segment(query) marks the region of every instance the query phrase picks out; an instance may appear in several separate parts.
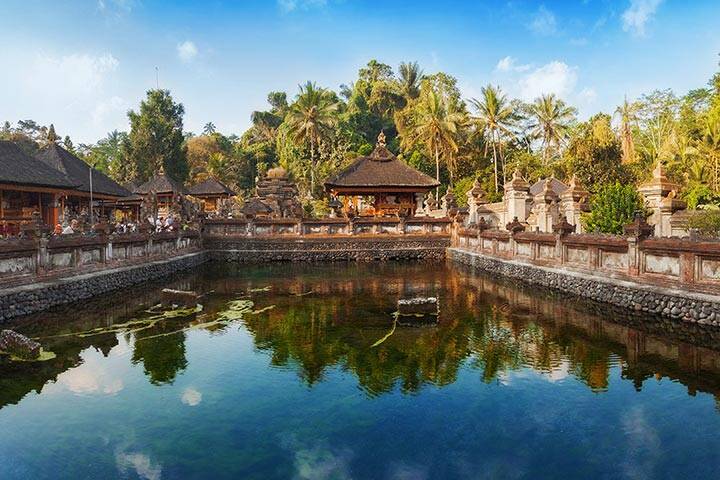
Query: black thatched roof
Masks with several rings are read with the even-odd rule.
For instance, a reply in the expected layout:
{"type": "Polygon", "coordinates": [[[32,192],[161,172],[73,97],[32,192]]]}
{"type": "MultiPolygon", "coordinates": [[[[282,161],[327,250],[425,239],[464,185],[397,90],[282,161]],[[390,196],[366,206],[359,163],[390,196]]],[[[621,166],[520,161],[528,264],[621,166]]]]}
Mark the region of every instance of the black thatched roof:
{"type": "Polygon", "coordinates": [[[440,184],[433,178],[419,171],[399,160],[383,145],[379,144],[370,155],[357,158],[350,166],[334,175],[325,182],[326,189],[338,188],[390,188],[394,187],[409,188],[416,188],[420,190],[428,190],[436,187],[440,184]]]}
{"type": "Polygon", "coordinates": [[[182,183],[170,177],[170,176],[163,172],[156,175],[145,183],[136,188],[133,193],[144,195],[154,192],[157,194],[188,194],[187,190],[182,183]]]}
{"type": "MultiPolygon", "coordinates": [[[[90,192],[90,166],[82,160],[55,143],[43,147],[36,157],[49,166],[65,174],[74,183],[78,185],[77,190],[85,192],[90,192]]],[[[92,185],[94,193],[118,197],[124,197],[130,195],[130,192],[103,173],[93,168],[92,177],[92,185]]]]}
{"type": "MultiPolygon", "coordinates": [[[[568,189],[568,186],[554,177],[550,178],[550,187],[553,192],[558,196],[566,190],[568,189]]],[[[545,186],[546,179],[541,179],[536,182],[530,187],[529,192],[530,196],[534,196],[542,192],[545,186]]]]}
{"type": "Polygon", "coordinates": [[[61,172],[51,167],[39,160],[27,154],[17,145],[8,141],[0,141],[0,183],[19,185],[48,187],[53,188],[73,189],[80,184],[74,181],[61,172]]]}
{"type": "Polygon", "coordinates": [[[246,215],[250,215],[267,214],[272,213],[272,208],[257,197],[252,197],[245,202],[241,209],[241,212],[246,215]]]}
{"type": "Polygon", "coordinates": [[[200,196],[208,196],[223,195],[232,196],[236,195],[234,191],[214,177],[212,177],[188,188],[189,195],[200,196]]]}

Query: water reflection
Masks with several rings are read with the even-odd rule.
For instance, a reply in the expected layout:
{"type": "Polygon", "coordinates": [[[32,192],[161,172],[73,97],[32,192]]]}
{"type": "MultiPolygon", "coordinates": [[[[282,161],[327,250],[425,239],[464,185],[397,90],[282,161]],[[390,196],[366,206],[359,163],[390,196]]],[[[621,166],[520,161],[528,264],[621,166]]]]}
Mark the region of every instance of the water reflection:
{"type": "MultiPolygon", "coordinates": [[[[239,269],[211,267],[200,275],[181,277],[171,283],[171,287],[210,292],[202,312],[158,321],[143,329],[131,327],[119,332],[102,333],[98,328],[138,321],[151,315],[145,311],[160,300],[159,287],[137,289],[107,298],[24,320],[17,328],[27,334],[39,338],[58,358],[39,363],[0,362],[0,407],[19,402],[29,392],[65,388],[76,394],[116,394],[124,388],[122,375],[106,366],[106,357],[128,356],[128,365],[140,366],[151,385],[171,384],[188,366],[186,343],[194,327],[221,335],[235,322],[248,330],[257,349],[268,354],[272,366],[293,371],[311,389],[336,369],[351,373],[368,396],[379,396],[397,389],[407,394],[415,394],[427,386],[441,387],[454,383],[463,367],[472,369],[483,383],[506,382],[529,371],[553,382],[579,381],[595,392],[607,391],[613,366],[639,391],[647,380],[667,377],[686,385],[691,395],[699,390],[720,396],[720,346],[715,333],[697,326],[673,324],[613,313],[602,307],[572,301],[479,275],[463,268],[409,264],[338,265],[287,265],[239,269]],[[439,298],[438,321],[394,324],[399,299],[430,296],[439,298]],[[255,313],[229,314],[229,306],[239,299],[252,302],[255,313]],[[95,330],[94,334],[84,337],[75,334],[95,330]]],[[[187,388],[180,399],[185,406],[196,406],[202,402],[201,392],[187,388]]],[[[151,471],[160,466],[123,457],[124,469],[144,465],[151,471]]]]}

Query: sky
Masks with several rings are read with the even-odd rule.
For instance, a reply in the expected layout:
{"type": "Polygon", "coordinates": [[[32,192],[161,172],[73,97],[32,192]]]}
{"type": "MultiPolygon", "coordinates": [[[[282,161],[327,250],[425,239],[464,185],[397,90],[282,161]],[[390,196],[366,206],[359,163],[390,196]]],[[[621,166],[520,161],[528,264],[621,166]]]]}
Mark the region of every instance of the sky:
{"type": "Polygon", "coordinates": [[[266,108],[267,92],[279,89],[294,98],[300,84],[310,80],[333,90],[356,79],[358,69],[374,58],[395,68],[401,61],[418,61],[425,73],[444,71],[456,77],[464,98],[476,97],[486,83],[498,84],[509,96],[530,100],[543,93],[555,93],[578,108],[582,119],[601,110],[610,114],[625,97],[632,99],[656,89],[672,88],[678,95],[703,86],[717,70],[720,50],[720,0],[672,0],[476,1],[247,0],[227,1],[95,0],[0,0],[0,122],[32,119],[43,125],[53,123],[60,136],[70,135],[75,143],[94,143],[112,130],[128,130],[127,110],[137,108],[146,91],[159,85],[185,106],[185,129],[199,133],[207,122],[213,122],[223,134],[241,134],[250,124],[250,112],[266,108]]]}

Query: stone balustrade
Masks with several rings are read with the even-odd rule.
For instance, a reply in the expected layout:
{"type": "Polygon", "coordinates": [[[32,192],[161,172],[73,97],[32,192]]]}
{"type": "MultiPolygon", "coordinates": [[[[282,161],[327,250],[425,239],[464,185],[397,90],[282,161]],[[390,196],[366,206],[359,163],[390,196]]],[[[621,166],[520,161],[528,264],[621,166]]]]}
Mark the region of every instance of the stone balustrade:
{"type": "Polygon", "coordinates": [[[651,232],[635,231],[628,227],[628,235],[575,234],[561,228],[555,233],[527,232],[520,230],[515,232],[493,229],[459,227],[454,230],[452,241],[453,247],[501,260],[518,262],[604,277],[667,288],[673,288],[720,295],[720,239],[698,239],[671,237],[653,237],[651,232]]]}
{"type": "Polygon", "coordinates": [[[57,277],[88,272],[130,264],[143,262],[198,250],[202,244],[198,230],[187,230],[179,232],[165,232],[114,234],[98,233],[90,235],[62,235],[47,237],[13,238],[0,240],[0,286],[12,286],[57,277]]]}
{"type": "Polygon", "coordinates": [[[402,235],[450,235],[452,221],[447,218],[421,217],[404,218],[388,217],[358,217],[353,219],[339,218],[307,219],[288,218],[228,219],[209,219],[204,222],[203,235],[212,237],[221,236],[246,236],[251,237],[292,236],[302,237],[323,236],[402,235]]]}

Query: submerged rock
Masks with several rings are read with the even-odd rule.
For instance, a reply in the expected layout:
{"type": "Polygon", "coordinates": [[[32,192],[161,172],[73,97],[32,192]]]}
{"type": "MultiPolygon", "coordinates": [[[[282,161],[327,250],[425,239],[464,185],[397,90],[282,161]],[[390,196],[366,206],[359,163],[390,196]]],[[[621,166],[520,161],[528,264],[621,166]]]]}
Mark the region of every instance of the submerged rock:
{"type": "Polygon", "coordinates": [[[41,349],[41,345],[29,338],[21,334],[11,330],[2,330],[0,333],[0,351],[7,353],[17,358],[33,360],[40,358],[41,349]]]}
{"type": "Polygon", "coordinates": [[[203,295],[193,291],[186,291],[166,288],[162,290],[162,301],[163,305],[171,305],[185,307],[194,307],[203,296],[203,295]]]}

